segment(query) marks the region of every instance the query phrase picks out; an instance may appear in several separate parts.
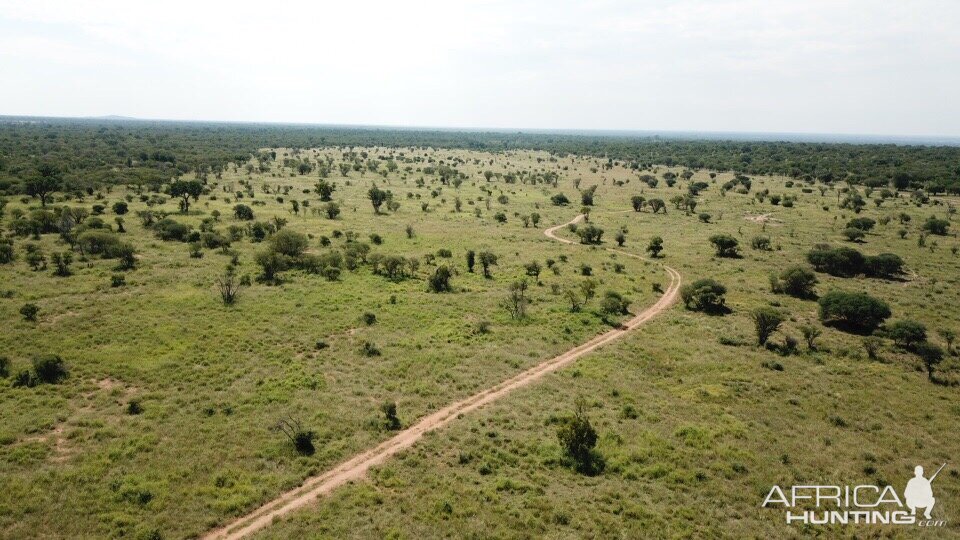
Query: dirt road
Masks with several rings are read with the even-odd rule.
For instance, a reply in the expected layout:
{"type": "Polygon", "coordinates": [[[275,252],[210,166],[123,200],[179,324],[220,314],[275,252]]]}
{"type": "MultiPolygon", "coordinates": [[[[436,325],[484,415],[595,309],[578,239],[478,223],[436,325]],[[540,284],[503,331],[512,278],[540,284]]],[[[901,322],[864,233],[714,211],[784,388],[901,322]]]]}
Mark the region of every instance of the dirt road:
{"type": "MultiPolygon", "coordinates": [[[[205,539],[238,539],[243,538],[269,525],[275,519],[304,506],[348,482],[359,479],[372,467],[382,463],[396,453],[413,445],[423,434],[443,427],[458,417],[504,396],[513,390],[531,384],[544,376],[570,364],[584,355],[630,332],[669,307],[676,301],[681,282],[680,273],[663,264],[671,279],[669,287],[657,302],[626,322],[620,327],[601,334],[586,342],[498,384],[428,415],[377,446],[359,454],[321,475],[308,479],[301,486],[283,494],[252,512],[206,534],[205,539]]],[[[570,224],[582,221],[584,216],[580,215],[567,223],[544,230],[547,237],[566,244],[574,242],[554,235],[556,231],[570,224]]],[[[606,248],[612,252],[639,259],[643,257],[613,248],[606,248]]]]}

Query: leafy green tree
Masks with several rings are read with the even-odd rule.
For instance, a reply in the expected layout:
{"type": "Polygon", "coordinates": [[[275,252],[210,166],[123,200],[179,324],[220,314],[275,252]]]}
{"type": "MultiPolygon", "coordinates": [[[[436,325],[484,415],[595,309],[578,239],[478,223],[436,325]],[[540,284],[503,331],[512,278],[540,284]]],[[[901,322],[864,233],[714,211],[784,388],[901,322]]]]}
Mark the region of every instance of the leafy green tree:
{"type": "Polygon", "coordinates": [[[942,363],[944,354],[942,349],[938,346],[927,341],[923,341],[915,347],[915,351],[922,361],[927,372],[929,381],[935,381],[934,373],[937,367],[942,363]]]}
{"type": "Polygon", "coordinates": [[[640,212],[646,204],[646,200],[645,197],[639,195],[635,195],[631,197],[631,205],[634,211],[640,212]]]}
{"type": "Polygon", "coordinates": [[[864,261],[864,270],[869,276],[885,279],[893,279],[904,273],[904,262],[898,255],[891,253],[882,253],[874,256],[867,256],[864,261]]]}
{"type": "Polygon", "coordinates": [[[72,253],[68,251],[61,253],[54,253],[51,255],[51,259],[55,266],[54,275],[61,277],[67,277],[73,274],[70,268],[70,264],[72,263],[72,253]]]}
{"type": "Polygon", "coordinates": [[[601,312],[606,316],[625,315],[629,314],[629,307],[630,301],[618,292],[610,290],[605,293],[600,305],[601,312]]]}
{"type": "Polygon", "coordinates": [[[697,280],[681,288],[681,297],[685,305],[688,309],[710,313],[721,313],[726,310],[725,303],[725,295],[727,291],[726,287],[715,280],[708,278],[697,280]]]}
{"type": "Polygon", "coordinates": [[[646,249],[646,251],[650,253],[652,258],[658,258],[660,253],[663,249],[663,239],[659,236],[654,236],[650,241],[646,249]]]}
{"type": "Polygon", "coordinates": [[[483,270],[484,277],[488,279],[492,277],[490,270],[492,266],[497,265],[498,257],[491,252],[487,251],[483,251],[478,254],[479,260],[483,270]]]}
{"type": "Polygon", "coordinates": [[[36,173],[25,180],[24,187],[26,194],[32,197],[38,197],[41,202],[41,206],[45,207],[52,193],[60,189],[62,184],[62,172],[56,167],[47,163],[43,163],[37,168],[36,173]]]}
{"type": "Polygon", "coordinates": [[[188,213],[192,198],[195,202],[203,192],[203,185],[200,181],[194,180],[176,180],[170,185],[169,192],[171,196],[181,198],[179,205],[182,213],[188,213]]]}
{"type": "Polygon", "coordinates": [[[865,293],[838,291],[834,290],[827,293],[819,299],[820,319],[825,324],[831,324],[850,331],[867,334],[871,333],[891,315],[890,307],[884,302],[865,293]]]}
{"type": "Polygon", "coordinates": [[[812,351],[816,349],[816,339],[822,334],[822,330],[817,326],[810,324],[805,324],[800,327],[800,330],[807,344],[808,349],[812,351]]]}
{"type": "Polygon", "coordinates": [[[909,319],[904,319],[895,322],[889,325],[886,330],[887,337],[892,338],[896,345],[904,348],[911,349],[921,342],[926,341],[927,337],[926,327],[922,323],[909,319]]]}
{"type": "Polygon", "coordinates": [[[287,229],[283,229],[274,234],[269,241],[272,250],[292,259],[299,258],[308,246],[308,239],[304,234],[287,229]]]}
{"type": "Polygon", "coordinates": [[[710,237],[709,240],[714,246],[718,257],[735,258],[739,256],[738,241],[730,235],[724,234],[718,234],[710,237]]]}
{"type": "Polygon", "coordinates": [[[771,276],[771,287],[774,293],[783,293],[798,298],[815,298],[816,294],[815,287],[818,283],[818,279],[814,273],[803,266],[796,265],[788,268],[778,275],[771,276]]]}
{"type": "Polygon", "coordinates": [[[320,196],[320,200],[326,202],[331,201],[332,195],[336,189],[336,185],[332,183],[325,180],[321,180],[315,184],[315,192],[320,196]]]}
{"type": "Polygon", "coordinates": [[[758,345],[765,345],[770,337],[780,326],[785,319],[784,315],[774,308],[768,307],[762,307],[753,311],[751,315],[755,325],[758,345]]]}
{"type": "Polygon", "coordinates": [[[577,228],[576,233],[580,238],[581,243],[586,244],[591,244],[595,245],[601,243],[601,239],[604,232],[603,229],[592,224],[588,224],[577,228]]]}
{"type": "Polygon", "coordinates": [[[368,190],[368,197],[374,209],[375,214],[379,214],[381,206],[387,201],[389,197],[388,192],[380,189],[375,184],[368,190]]]}

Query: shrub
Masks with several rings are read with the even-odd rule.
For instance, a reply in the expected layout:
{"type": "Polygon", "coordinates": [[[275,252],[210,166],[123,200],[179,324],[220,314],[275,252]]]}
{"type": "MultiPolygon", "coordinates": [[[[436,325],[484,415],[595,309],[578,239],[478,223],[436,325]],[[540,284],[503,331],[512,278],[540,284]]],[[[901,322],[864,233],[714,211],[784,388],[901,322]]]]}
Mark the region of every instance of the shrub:
{"type": "Polygon", "coordinates": [[[727,291],[726,287],[714,280],[708,278],[698,280],[690,284],[684,286],[681,290],[681,297],[687,308],[696,311],[702,311],[710,313],[719,313],[725,311],[725,295],[727,291]]]}
{"type": "Polygon", "coordinates": [[[115,274],[111,276],[111,287],[115,288],[120,287],[126,285],[125,276],[121,274],[115,274]]]}
{"type": "Polygon", "coordinates": [[[663,239],[659,236],[654,236],[650,241],[646,249],[646,251],[650,253],[652,258],[658,258],[660,253],[663,249],[663,239]]]}
{"type": "Polygon", "coordinates": [[[771,276],[771,287],[773,292],[787,294],[794,297],[801,298],[811,298],[815,297],[815,287],[818,282],[816,275],[808,269],[798,265],[786,269],[777,276],[771,276]]]}
{"type": "Polygon", "coordinates": [[[233,213],[235,218],[239,220],[248,221],[252,221],[255,217],[254,212],[250,206],[243,204],[238,204],[233,207],[233,213]]]}
{"type": "Polygon", "coordinates": [[[39,311],[39,307],[32,303],[27,303],[20,308],[19,313],[23,316],[24,320],[31,322],[36,322],[39,311]]]}
{"type": "Polygon", "coordinates": [[[287,229],[283,229],[272,235],[269,241],[271,249],[275,252],[290,258],[297,258],[301,256],[308,245],[308,238],[303,234],[287,229]]]}
{"type": "Polygon", "coordinates": [[[874,360],[879,360],[879,351],[881,350],[883,343],[882,339],[875,336],[868,336],[863,338],[862,344],[869,359],[874,360]]]}
{"type": "Polygon", "coordinates": [[[361,355],[368,357],[375,357],[381,355],[379,348],[373,343],[368,341],[364,341],[361,347],[361,355]]]}
{"type": "Polygon", "coordinates": [[[234,266],[232,264],[227,266],[225,271],[221,276],[217,278],[217,285],[223,304],[227,306],[235,304],[240,290],[243,285],[243,281],[237,278],[234,266]]]}
{"type": "Polygon", "coordinates": [[[558,206],[564,206],[570,203],[569,199],[562,193],[554,194],[550,199],[553,205],[558,206]]]}
{"type": "Polygon", "coordinates": [[[277,429],[286,435],[293,444],[295,449],[299,454],[308,456],[315,454],[315,448],[313,442],[315,435],[313,431],[304,429],[299,421],[290,417],[289,419],[281,419],[276,426],[277,429]]]}
{"type": "Polygon", "coordinates": [[[83,253],[91,255],[99,255],[105,258],[114,258],[116,255],[116,248],[120,243],[120,239],[113,233],[102,230],[89,230],[84,232],[77,237],[77,241],[83,253]]]}
{"type": "Polygon", "coordinates": [[[376,315],[371,312],[366,312],[362,314],[361,319],[363,323],[369,326],[375,324],[377,320],[376,315]]]}
{"type": "Polygon", "coordinates": [[[929,381],[934,381],[934,372],[938,365],[942,362],[944,354],[942,349],[938,346],[927,341],[923,341],[915,346],[915,351],[921,359],[927,372],[929,381]]]}
{"type": "Polygon", "coordinates": [[[8,264],[14,261],[15,257],[12,240],[4,239],[0,239],[0,264],[8,264]]]}
{"type": "Polygon", "coordinates": [[[604,232],[602,229],[592,224],[585,225],[587,226],[579,227],[576,231],[576,233],[580,238],[581,243],[586,244],[601,244],[601,238],[604,232]]]}
{"type": "Polygon", "coordinates": [[[452,275],[451,269],[444,265],[440,265],[429,278],[429,287],[432,292],[438,293],[451,291],[452,289],[450,282],[452,275]]]}
{"type": "Polygon", "coordinates": [[[765,251],[771,250],[771,241],[769,237],[763,236],[755,236],[751,241],[751,247],[756,250],[765,251]]]}
{"type": "Polygon", "coordinates": [[[826,324],[832,324],[844,329],[865,334],[869,334],[891,315],[890,308],[886,303],[867,294],[856,292],[830,291],[819,300],[820,312],[820,320],[826,324]]]}
{"type": "Polygon", "coordinates": [[[859,217],[850,220],[847,224],[847,228],[850,229],[851,228],[860,230],[865,232],[869,231],[875,227],[876,221],[870,218],[864,217],[859,217]]]}
{"type": "Polygon", "coordinates": [[[865,273],[871,276],[886,279],[891,279],[903,274],[904,261],[898,255],[891,253],[883,253],[875,256],[867,256],[865,260],[865,273]]]}
{"type": "Polygon", "coordinates": [[[816,270],[838,277],[850,277],[864,272],[865,259],[862,253],[854,249],[846,247],[833,248],[828,245],[821,244],[814,247],[808,254],[807,259],[816,270]]]}
{"type": "Polygon", "coordinates": [[[64,362],[61,357],[54,355],[43,355],[32,359],[33,372],[38,382],[50,384],[56,384],[66,377],[68,373],[64,362]]]}
{"type": "Polygon", "coordinates": [[[285,270],[289,267],[290,261],[288,257],[272,250],[266,250],[258,253],[255,257],[255,261],[262,269],[261,280],[268,282],[275,282],[277,273],[285,270]]]}
{"type": "Polygon", "coordinates": [[[950,222],[945,219],[941,219],[931,216],[923,223],[922,228],[923,230],[936,235],[946,235],[950,226],[950,222]]]}
{"type": "Polygon", "coordinates": [[[815,340],[821,335],[822,331],[819,327],[808,324],[800,326],[800,329],[809,350],[816,350],[815,340]]]}
{"type": "Polygon", "coordinates": [[[178,222],[170,218],[164,218],[154,224],[153,229],[158,238],[167,241],[179,241],[183,242],[187,241],[190,231],[190,227],[184,224],[178,222]]]}
{"type": "Polygon", "coordinates": [[[143,412],[143,408],[141,403],[139,400],[133,399],[128,402],[127,407],[127,415],[138,415],[143,412]]]}
{"type": "Polygon", "coordinates": [[[762,307],[755,310],[752,314],[758,341],[758,345],[765,345],[771,334],[777,330],[785,319],[783,315],[778,311],[770,307],[762,307]]]}
{"type": "Polygon", "coordinates": [[[730,235],[722,234],[710,236],[709,240],[714,246],[716,250],[716,255],[720,257],[733,258],[738,257],[739,255],[738,241],[730,235]]]}
{"type": "Polygon", "coordinates": [[[843,232],[844,237],[849,241],[854,242],[859,242],[866,236],[863,230],[856,228],[846,228],[843,232]]]}
{"type": "Polygon", "coordinates": [[[629,307],[630,301],[615,291],[607,291],[600,305],[601,312],[605,315],[609,316],[620,315],[625,315],[629,313],[628,309],[629,307]]]}
{"type": "Polygon", "coordinates": [[[61,277],[67,277],[71,275],[70,265],[72,262],[72,253],[68,251],[61,253],[54,253],[51,255],[51,259],[55,266],[54,275],[61,277]]]}
{"type": "Polygon", "coordinates": [[[583,474],[594,475],[602,471],[604,463],[602,457],[594,450],[599,436],[591,424],[586,412],[585,403],[581,398],[578,402],[573,416],[564,420],[558,429],[557,437],[567,459],[571,461],[574,469],[583,474]]]}
{"type": "Polygon", "coordinates": [[[526,315],[526,309],[529,303],[526,293],[528,286],[526,279],[511,283],[509,288],[507,297],[503,300],[503,305],[513,319],[523,319],[526,315]]]}
{"type": "Polygon", "coordinates": [[[10,363],[9,359],[5,356],[0,356],[0,378],[4,378],[8,377],[10,372],[9,367],[10,369],[10,363]]]}
{"type": "MultiPolygon", "coordinates": [[[[496,265],[498,261],[498,257],[491,252],[483,251],[478,254],[479,261],[483,270],[483,274],[485,278],[491,278],[490,267],[496,265]]],[[[468,263],[469,265],[470,254],[473,252],[468,252],[468,263]]]]}
{"type": "Polygon", "coordinates": [[[390,430],[397,430],[401,428],[402,424],[397,414],[397,406],[395,402],[390,401],[382,404],[380,408],[384,416],[384,428],[390,430]]]}
{"type": "Polygon", "coordinates": [[[886,335],[894,341],[896,345],[905,348],[910,349],[927,339],[926,327],[922,323],[909,319],[905,319],[894,322],[886,328],[886,335]]]}

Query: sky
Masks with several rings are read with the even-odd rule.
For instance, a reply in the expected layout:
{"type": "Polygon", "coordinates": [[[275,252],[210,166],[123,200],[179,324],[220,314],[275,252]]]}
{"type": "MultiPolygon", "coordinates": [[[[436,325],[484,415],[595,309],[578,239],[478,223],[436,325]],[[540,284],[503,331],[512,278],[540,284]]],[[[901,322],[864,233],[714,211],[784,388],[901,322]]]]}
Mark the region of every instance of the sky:
{"type": "Polygon", "coordinates": [[[123,115],[136,118],[446,127],[819,133],[960,137],[960,1],[727,0],[627,1],[372,1],[146,1],[0,0],[0,115],[77,116],[123,115]]]}

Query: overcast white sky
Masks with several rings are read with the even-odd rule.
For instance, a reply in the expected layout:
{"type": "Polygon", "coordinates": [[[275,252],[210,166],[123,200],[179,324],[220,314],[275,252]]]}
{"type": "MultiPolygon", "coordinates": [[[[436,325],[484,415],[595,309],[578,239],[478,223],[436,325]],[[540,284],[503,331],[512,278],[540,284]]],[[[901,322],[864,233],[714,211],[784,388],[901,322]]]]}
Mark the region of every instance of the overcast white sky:
{"type": "Polygon", "coordinates": [[[717,1],[459,1],[415,2],[358,0],[292,2],[135,1],[0,0],[0,115],[84,116],[119,115],[149,118],[470,127],[749,131],[960,136],[960,1],[721,0],[717,1]]]}

